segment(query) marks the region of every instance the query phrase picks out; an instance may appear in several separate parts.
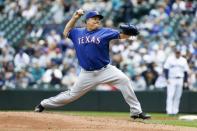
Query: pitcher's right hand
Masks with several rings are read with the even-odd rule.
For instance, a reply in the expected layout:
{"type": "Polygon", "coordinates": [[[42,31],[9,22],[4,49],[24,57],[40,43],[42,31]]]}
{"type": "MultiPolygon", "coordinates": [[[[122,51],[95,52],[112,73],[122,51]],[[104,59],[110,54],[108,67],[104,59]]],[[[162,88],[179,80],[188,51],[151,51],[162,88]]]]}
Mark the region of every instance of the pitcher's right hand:
{"type": "Polygon", "coordinates": [[[74,13],[73,17],[77,19],[79,19],[83,14],[84,16],[85,12],[83,9],[79,9],[74,13]]]}

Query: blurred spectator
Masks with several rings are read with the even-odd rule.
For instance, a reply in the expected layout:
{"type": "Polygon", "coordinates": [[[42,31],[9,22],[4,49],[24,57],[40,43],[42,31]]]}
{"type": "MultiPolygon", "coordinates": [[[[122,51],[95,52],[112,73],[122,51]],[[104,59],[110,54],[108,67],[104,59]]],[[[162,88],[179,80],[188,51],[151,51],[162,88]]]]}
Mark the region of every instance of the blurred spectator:
{"type": "Polygon", "coordinates": [[[0,12],[3,10],[4,6],[4,4],[5,0],[0,0],[0,12]]]}
{"type": "Polygon", "coordinates": [[[135,91],[142,91],[146,90],[147,86],[146,87],[146,83],[144,79],[140,74],[136,74],[133,80],[133,87],[135,91]]]}
{"type": "Polygon", "coordinates": [[[18,68],[27,68],[25,67],[29,66],[30,62],[30,58],[28,54],[26,54],[22,49],[15,55],[14,59],[14,63],[17,69],[18,68]]]}
{"type": "Polygon", "coordinates": [[[121,5],[117,11],[116,12],[117,15],[116,16],[114,20],[119,23],[120,22],[128,22],[126,23],[130,22],[131,19],[133,15],[133,6],[131,1],[129,0],[123,0],[121,5]]]}
{"type": "Polygon", "coordinates": [[[142,75],[146,82],[146,86],[147,88],[152,90],[153,88],[154,90],[154,86],[156,81],[158,77],[158,73],[155,71],[154,66],[155,66],[154,63],[150,63],[150,65],[149,63],[147,68],[143,73],[142,71],[142,75]]]}
{"type": "MultiPolygon", "coordinates": [[[[36,0],[18,0],[14,1],[10,0],[0,0],[0,31],[0,66],[1,73],[6,74],[1,79],[4,84],[3,89],[15,89],[15,81],[28,81],[21,87],[31,86],[33,82],[38,82],[43,80],[42,74],[48,76],[44,79],[50,84],[58,83],[58,85],[63,84],[64,78],[67,85],[73,85],[68,79],[68,75],[74,80],[75,74],[79,72],[80,68],[77,62],[75,51],[73,49],[73,43],[68,39],[63,38],[62,34],[65,23],[70,19],[70,15],[79,8],[83,8],[87,11],[93,9],[101,12],[105,16],[103,22],[107,27],[117,28],[121,22],[136,24],[140,31],[138,38],[131,38],[130,40],[112,41],[110,45],[110,49],[112,54],[111,63],[118,67],[132,79],[134,79],[134,86],[142,88],[144,79],[147,87],[163,88],[166,84],[163,77],[163,64],[167,57],[173,53],[173,48],[178,44],[183,49],[181,53],[188,61],[191,71],[189,75],[189,83],[190,89],[195,89],[196,81],[196,71],[197,67],[196,56],[197,48],[196,39],[196,15],[196,1],[172,0],[159,1],[153,0],[82,0],[78,1],[66,0],[48,0],[44,1],[36,0]],[[51,76],[53,68],[58,72],[55,76],[51,76]],[[151,62],[155,63],[154,69],[149,67],[151,62]],[[21,73],[21,67],[25,69],[26,73],[21,73]],[[52,77],[53,78],[55,82],[51,82],[52,77]],[[51,61],[55,66],[51,66],[51,61]],[[142,73],[142,77],[138,75],[142,73]]],[[[108,86],[107,89],[113,90],[115,89],[108,86]]],[[[78,26],[81,26],[83,23],[79,21],[78,26]]],[[[104,90],[105,85],[99,88],[104,90]]]]}
{"type": "Polygon", "coordinates": [[[94,0],[83,0],[85,1],[83,5],[82,4],[82,9],[87,10],[85,11],[91,10],[95,10],[96,6],[96,4],[92,1],[94,0]]]}
{"type": "Polygon", "coordinates": [[[173,11],[176,13],[181,13],[181,12],[186,10],[186,2],[182,0],[175,0],[174,4],[172,6],[173,11]]]}
{"type": "Polygon", "coordinates": [[[6,48],[5,47],[8,43],[7,39],[5,37],[4,39],[3,33],[0,32],[0,49],[6,48]]]}
{"type": "Polygon", "coordinates": [[[41,37],[43,33],[43,27],[40,26],[36,27],[33,28],[33,25],[29,24],[28,23],[27,29],[27,33],[26,31],[27,35],[27,37],[26,35],[27,39],[31,39],[29,40],[33,39],[37,39],[41,38],[41,37]]]}
{"type": "Polygon", "coordinates": [[[14,18],[12,17],[16,16],[20,15],[20,11],[19,6],[18,6],[16,1],[6,0],[5,3],[6,7],[5,5],[3,12],[6,13],[9,18],[14,18]]]}
{"type": "Polygon", "coordinates": [[[2,89],[5,83],[4,75],[3,72],[0,72],[0,89],[2,89]]]}
{"type": "Polygon", "coordinates": [[[44,68],[40,67],[39,63],[38,62],[34,62],[36,63],[33,63],[33,65],[30,69],[30,72],[33,78],[32,83],[33,84],[41,84],[41,80],[43,75],[45,72],[44,68]]]}
{"type": "Polygon", "coordinates": [[[1,50],[0,51],[0,62],[3,62],[1,63],[5,62],[12,61],[14,57],[13,55],[14,51],[13,53],[12,50],[8,50],[12,48],[10,48],[7,46],[5,46],[7,47],[1,50]]]}
{"type": "Polygon", "coordinates": [[[57,33],[55,30],[51,30],[49,35],[47,35],[46,40],[47,38],[47,42],[50,46],[52,44],[56,44],[60,42],[61,38],[62,37],[58,34],[57,33]]]}
{"type": "Polygon", "coordinates": [[[26,9],[30,3],[30,0],[18,0],[18,4],[22,10],[26,9]]]}
{"type": "Polygon", "coordinates": [[[76,55],[74,50],[72,49],[68,49],[65,53],[65,55],[63,59],[63,62],[68,64],[69,66],[73,66],[77,67],[76,63],[77,65],[77,61],[75,55],[76,55]]]}
{"type": "Polygon", "coordinates": [[[121,65],[120,69],[131,79],[134,77],[135,73],[134,69],[131,64],[132,63],[123,63],[125,64],[121,65]]]}
{"type": "Polygon", "coordinates": [[[19,67],[15,69],[16,75],[15,79],[15,83],[13,84],[15,84],[15,88],[18,89],[27,89],[29,85],[32,81],[32,77],[31,77],[30,73],[19,67]]]}
{"type": "Polygon", "coordinates": [[[74,67],[70,67],[67,74],[64,75],[62,79],[62,84],[66,86],[68,88],[72,88],[72,87],[76,81],[77,79],[77,72],[75,68],[74,67]]]}
{"type": "Polygon", "coordinates": [[[51,67],[47,69],[45,73],[43,75],[42,80],[45,84],[46,83],[53,85],[57,88],[59,88],[59,87],[61,84],[61,80],[63,76],[63,75],[60,69],[58,69],[57,64],[56,66],[55,62],[51,62],[50,67],[51,65],[51,67]]]}
{"type": "Polygon", "coordinates": [[[4,71],[5,75],[4,73],[5,79],[5,84],[6,88],[10,88],[11,89],[15,88],[15,72],[14,74],[15,70],[14,63],[12,62],[6,62],[4,65],[5,73],[4,71]]]}
{"type": "Polygon", "coordinates": [[[52,12],[53,14],[54,12],[53,19],[54,23],[59,24],[63,22],[64,20],[64,9],[65,11],[64,6],[64,0],[57,0],[53,2],[53,6],[51,10],[52,12]]]}
{"type": "Polygon", "coordinates": [[[37,15],[38,8],[38,4],[36,3],[37,1],[36,0],[32,0],[31,2],[30,0],[30,5],[22,12],[22,16],[26,18],[28,20],[29,20],[34,17],[35,17],[36,13],[37,15]]]}
{"type": "Polygon", "coordinates": [[[155,89],[160,89],[161,90],[167,87],[167,83],[163,73],[163,71],[161,75],[160,73],[155,83],[155,89]]]}
{"type": "Polygon", "coordinates": [[[49,49],[47,48],[42,48],[44,49],[40,49],[38,52],[39,56],[38,58],[34,57],[36,62],[37,60],[38,62],[40,67],[44,68],[45,70],[49,64],[50,65],[51,60],[50,53],[49,49]]]}

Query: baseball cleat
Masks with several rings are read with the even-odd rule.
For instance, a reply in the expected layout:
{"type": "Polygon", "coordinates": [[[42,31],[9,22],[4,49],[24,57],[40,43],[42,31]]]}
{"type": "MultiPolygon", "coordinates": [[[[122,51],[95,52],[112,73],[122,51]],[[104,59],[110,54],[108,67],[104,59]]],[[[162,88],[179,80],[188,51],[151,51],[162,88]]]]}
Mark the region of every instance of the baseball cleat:
{"type": "Polygon", "coordinates": [[[133,120],[138,119],[143,119],[144,120],[151,119],[151,116],[142,112],[143,113],[141,113],[137,115],[132,115],[131,118],[135,119],[133,120]]]}
{"type": "Polygon", "coordinates": [[[40,104],[36,106],[34,112],[43,112],[45,108],[40,104]]]}

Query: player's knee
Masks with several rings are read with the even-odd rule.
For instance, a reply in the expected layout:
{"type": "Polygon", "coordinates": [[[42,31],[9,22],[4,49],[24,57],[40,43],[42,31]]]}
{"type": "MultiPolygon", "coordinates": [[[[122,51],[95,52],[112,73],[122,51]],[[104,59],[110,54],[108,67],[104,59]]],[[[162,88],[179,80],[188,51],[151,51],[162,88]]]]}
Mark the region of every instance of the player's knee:
{"type": "Polygon", "coordinates": [[[130,79],[125,75],[121,75],[119,78],[119,80],[121,83],[128,84],[130,83],[130,79]]]}

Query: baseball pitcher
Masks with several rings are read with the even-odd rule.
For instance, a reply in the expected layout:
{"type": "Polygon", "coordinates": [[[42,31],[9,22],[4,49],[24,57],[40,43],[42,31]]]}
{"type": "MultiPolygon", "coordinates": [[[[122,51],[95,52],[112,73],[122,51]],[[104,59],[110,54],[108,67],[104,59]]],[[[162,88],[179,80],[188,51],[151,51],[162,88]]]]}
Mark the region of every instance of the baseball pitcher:
{"type": "Polygon", "coordinates": [[[86,26],[83,28],[76,28],[75,25],[77,21],[85,12],[81,8],[75,12],[70,20],[65,27],[64,32],[63,31],[64,36],[70,38],[73,42],[76,53],[79,63],[82,68],[77,81],[71,89],[61,93],[56,96],[46,99],[42,100],[41,102],[35,109],[36,112],[41,112],[47,108],[51,108],[63,106],[77,99],[82,96],[89,91],[94,87],[100,84],[109,83],[113,85],[121,91],[125,100],[130,107],[131,118],[135,119],[139,118],[140,119],[149,119],[150,116],[142,112],[141,106],[133,90],[131,81],[125,74],[114,66],[110,65],[109,50],[109,42],[114,39],[125,39],[131,36],[135,36],[139,33],[136,27],[129,24],[120,26],[122,33],[115,29],[101,27],[101,20],[104,17],[96,11],[91,11],[87,12],[85,18],[85,22],[86,26]]]}

